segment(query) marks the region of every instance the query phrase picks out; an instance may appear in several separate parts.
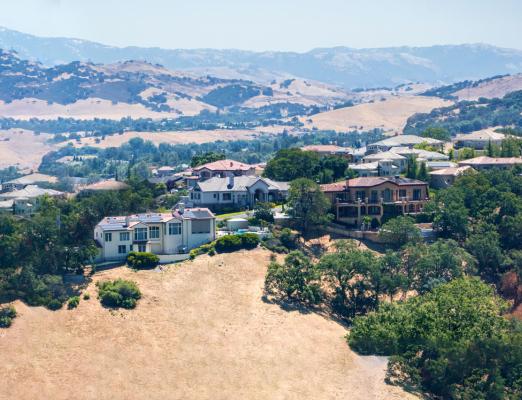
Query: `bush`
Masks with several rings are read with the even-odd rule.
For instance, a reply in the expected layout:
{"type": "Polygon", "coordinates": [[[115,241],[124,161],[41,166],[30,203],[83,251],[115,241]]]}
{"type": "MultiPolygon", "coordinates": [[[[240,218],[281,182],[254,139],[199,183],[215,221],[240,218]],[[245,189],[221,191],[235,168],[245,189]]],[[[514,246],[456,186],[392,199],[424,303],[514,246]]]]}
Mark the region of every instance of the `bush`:
{"type": "Polygon", "coordinates": [[[121,279],[118,279],[113,281],[98,282],[97,285],[99,298],[102,304],[107,307],[121,307],[129,309],[134,308],[137,302],[141,297],[141,293],[136,283],[134,282],[121,279]]]}
{"type": "Polygon", "coordinates": [[[268,222],[274,222],[274,217],[272,209],[275,206],[271,203],[266,203],[258,202],[255,206],[254,211],[254,215],[255,219],[260,220],[262,220],[268,222]]]}
{"type": "Polygon", "coordinates": [[[151,269],[156,267],[159,263],[159,257],[154,254],[146,252],[130,252],[127,257],[127,262],[128,266],[134,269],[151,269]]]}
{"type": "Polygon", "coordinates": [[[68,304],[68,309],[72,309],[76,308],[79,304],[80,300],[79,296],[74,296],[70,298],[69,297],[68,304]]]}
{"type": "Polygon", "coordinates": [[[280,239],[282,245],[288,249],[295,249],[297,246],[297,234],[295,234],[288,228],[283,228],[280,233],[279,236],[279,241],[280,239]]]}
{"type": "Polygon", "coordinates": [[[238,250],[243,248],[246,249],[252,249],[257,247],[260,241],[259,236],[253,233],[247,233],[239,235],[229,235],[223,236],[217,239],[215,243],[215,250],[218,252],[230,252],[238,250]]]}
{"type": "Polygon", "coordinates": [[[0,308],[0,328],[7,328],[11,326],[12,322],[12,321],[17,315],[16,309],[12,306],[8,306],[6,307],[0,308]]]}
{"type": "Polygon", "coordinates": [[[50,310],[55,311],[59,309],[63,306],[63,304],[60,300],[56,299],[52,299],[47,305],[47,308],[50,310]]]}
{"type": "Polygon", "coordinates": [[[83,296],[84,301],[85,300],[89,300],[90,299],[90,295],[89,293],[85,293],[83,296]]]}

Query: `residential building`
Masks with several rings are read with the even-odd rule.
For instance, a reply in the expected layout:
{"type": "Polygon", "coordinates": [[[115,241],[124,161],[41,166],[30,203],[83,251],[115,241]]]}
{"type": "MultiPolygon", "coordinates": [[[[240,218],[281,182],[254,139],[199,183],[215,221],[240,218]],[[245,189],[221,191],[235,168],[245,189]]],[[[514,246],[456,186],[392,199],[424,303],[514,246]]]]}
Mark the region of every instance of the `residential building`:
{"type": "Polygon", "coordinates": [[[516,165],[522,165],[522,158],[518,157],[496,158],[484,156],[474,158],[465,160],[458,162],[459,166],[470,166],[477,170],[484,170],[494,168],[508,169],[513,167],[516,165]]]}
{"type": "Polygon", "coordinates": [[[344,182],[322,185],[321,189],[330,200],[336,217],[336,221],[350,225],[359,226],[362,222],[364,217],[368,216],[381,222],[383,215],[415,214],[421,212],[429,197],[428,184],[420,180],[397,177],[365,177],[350,179],[344,182]]]}
{"type": "Polygon", "coordinates": [[[199,166],[193,169],[193,175],[197,175],[201,181],[215,177],[241,176],[246,175],[251,176],[255,175],[256,170],[255,166],[232,160],[220,160],[199,166]]]}
{"type": "Polygon", "coordinates": [[[406,171],[408,158],[404,156],[395,153],[390,151],[386,151],[384,152],[380,152],[373,154],[368,155],[363,158],[363,163],[373,163],[377,162],[381,166],[385,165],[387,171],[382,171],[381,175],[389,176],[398,174],[402,173],[406,171]]]}
{"type": "Polygon", "coordinates": [[[58,178],[49,175],[37,173],[33,173],[28,175],[15,179],[2,183],[2,192],[14,191],[15,190],[20,190],[30,185],[35,186],[35,185],[50,184],[54,184],[58,182],[58,178]]]}
{"type": "Polygon", "coordinates": [[[301,150],[306,151],[311,151],[317,153],[322,156],[337,156],[352,160],[353,149],[347,147],[343,147],[335,145],[308,145],[301,148],[301,150]]]}
{"type": "Polygon", "coordinates": [[[413,157],[419,161],[444,161],[449,160],[449,156],[446,155],[439,152],[432,151],[428,151],[423,149],[418,149],[402,146],[398,147],[393,147],[388,151],[405,157],[413,157]]]}
{"type": "Polygon", "coordinates": [[[457,177],[467,172],[476,172],[473,168],[469,166],[462,166],[460,167],[454,167],[436,170],[429,173],[430,177],[430,186],[437,189],[445,188],[449,187],[453,185],[457,177]]]}
{"type": "Polygon", "coordinates": [[[412,135],[399,135],[390,137],[374,143],[367,145],[367,154],[371,154],[379,152],[385,152],[389,150],[394,147],[407,147],[412,148],[416,145],[426,143],[435,148],[442,150],[444,142],[440,141],[440,140],[412,135]]]}
{"type": "Polygon", "coordinates": [[[384,158],[374,162],[368,162],[360,164],[349,164],[348,168],[352,169],[357,173],[358,177],[385,176],[394,176],[400,174],[405,169],[402,164],[402,159],[396,160],[398,159],[393,160],[393,159],[384,158]],[[397,162],[399,166],[396,165],[397,162]]]}
{"type": "Polygon", "coordinates": [[[23,189],[0,193],[1,208],[5,211],[10,210],[15,214],[20,215],[28,215],[32,214],[38,210],[43,196],[58,197],[65,197],[65,193],[50,189],[41,188],[35,185],[26,185],[23,189]]]}
{"type": "Polygon", "coordinates": [[[489,144],[490,143],[494,145],[500,146],[506,135],[496,132],[492,129],[487,129],[465,134],[458,134],[454,141],[454,147],[458,149],[464,147],[472,148],[478,150],[486,150],[489,144]]]}
{"type": "Polygon", "coordinates": [[[160,177],[170,176],[174,174],[175,172],[175,168],[168,166],[162,166],[162,167],[155,169],[153,172],[154,175],[160,177]]]}
{"type": "Polygon", "coordinates": [[[211,211],[205,208],[186,208],[181,203],[179,208],[169,213],[149,213],[125,216],[106,217],[97,224],[94,230],[94,238],[100,249],[99,261],[111,261],[124,260],[130,251],[150,252],[162,256],[187,253],[192,249],[215,240],[215,216],[211,211]]]}
{"type": "Polygon", "coordinates": [[[284,200],[288,195],[289,184],[285,182],[277,182],[270,179],[256,176],[249,176],[245,175],[237,177],[233,175],[225,178],[214,177],[204,181],[196,183],[196,185],[190,192],[190,202],[195,205],[209,207],[213,209],[217,209],[225,207],[238,208],[252,208],[256,202],[278,202],[284,200]]]}
{"type": "Polygon", "coordinates": [[[430,170],[437,170],[455,167],[457,167],[457,163],[450,161],[427,161],[426,163],[426,167],[430,170]]]}

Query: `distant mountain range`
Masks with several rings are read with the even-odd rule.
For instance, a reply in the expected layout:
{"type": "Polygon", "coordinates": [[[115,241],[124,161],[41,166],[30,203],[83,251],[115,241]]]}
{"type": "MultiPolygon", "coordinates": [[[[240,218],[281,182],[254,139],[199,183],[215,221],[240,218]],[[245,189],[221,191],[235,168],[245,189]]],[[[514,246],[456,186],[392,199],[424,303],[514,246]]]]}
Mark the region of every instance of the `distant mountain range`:
{"type": "Polygon", "coordinates": [[[172,49],[129,47],[120,48],[83,40],[66,38],[43,38],[0,27],[0,48],[17,51],[20,57],[39,61],[49,66],[77,61],[88,61],[105,64],[128,60],[144,60],[151,63],[157,63],[174,70],[189,70],[229,78],[256,79],[265,82],[275,78],[299,77],[333,84],[348,88],[393,87],[400,84],[419,81],[434,84],[445,84],[466,80],[476,80],[495,75],[522,72],[522,51],[495,47],[483,44],[445,45],[426,47],[404,47],[365,49],[356,49],[341,47],[315,49],[305,53],[287,52],[256,52],[237,50],[191,49],[172,49]]]}

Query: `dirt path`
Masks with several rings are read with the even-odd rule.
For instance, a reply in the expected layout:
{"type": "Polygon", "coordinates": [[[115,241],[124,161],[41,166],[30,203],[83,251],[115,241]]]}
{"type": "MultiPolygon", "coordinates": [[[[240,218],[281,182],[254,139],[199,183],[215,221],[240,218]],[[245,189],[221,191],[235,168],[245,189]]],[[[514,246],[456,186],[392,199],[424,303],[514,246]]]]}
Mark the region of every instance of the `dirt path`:
{"type": "Polygon", "coordinates": [[[386,360],[376,357],[361,357],[351,352],[344,340],[345,328],[316,314],[284,311],[279,306],[262,302],[262,286],[269,254],[264,249],[212,257],[202,256],[178,266],[168,266],[164,272],[150,271],[132,272],[125,267],[96,274],[95,280],[123,277],[137,281],[144,296],[134,311],[112,311],[101,308],[95,295],[94,282],[88,289],[92,299],[80,303],[78,309],[53,312],[16,303],[20,315],[9,329],[0,331],[0,399],[236,399],[391,399],[412,398],[397,388],[385,385],[383,381],[386,360]]]}

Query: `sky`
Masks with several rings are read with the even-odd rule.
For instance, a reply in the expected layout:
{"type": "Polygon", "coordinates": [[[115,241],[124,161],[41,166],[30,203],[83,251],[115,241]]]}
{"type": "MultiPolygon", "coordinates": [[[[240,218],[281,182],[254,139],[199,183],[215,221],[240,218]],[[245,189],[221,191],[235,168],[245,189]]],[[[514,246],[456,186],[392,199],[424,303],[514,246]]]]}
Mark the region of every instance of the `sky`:
{"type": "Polygon", "coordinates": [[[233,48],[258,51],[268,50],[297,51],[302,52],[319,47],[346,46],[356,48],[368,48],[398,46],[421,46],[439,44],[486,43],[499,46],[522,49],[522,0],[279,0],[8,0],[0,0],[0,26],[40,36],[79,38],[116,46],[137,46],[171,48],[233,48]]]}

